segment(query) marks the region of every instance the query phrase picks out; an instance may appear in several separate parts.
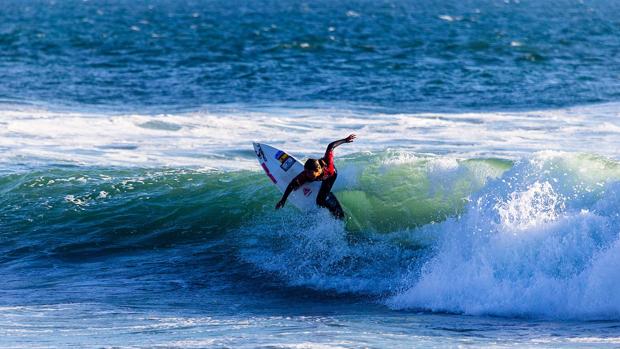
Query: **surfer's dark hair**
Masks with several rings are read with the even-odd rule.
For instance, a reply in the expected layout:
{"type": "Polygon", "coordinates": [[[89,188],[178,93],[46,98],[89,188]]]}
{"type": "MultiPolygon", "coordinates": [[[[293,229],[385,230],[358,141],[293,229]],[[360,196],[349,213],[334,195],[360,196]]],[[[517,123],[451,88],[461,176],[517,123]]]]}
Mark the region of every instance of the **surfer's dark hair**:
{"type": "Polygon", "coordinates": [[[309,159],[305,162],[304,167],[304,169],[307,170],[313,171],[313,172],[317,170],[321,167],[319,160],[315,159],[309,159]]]}

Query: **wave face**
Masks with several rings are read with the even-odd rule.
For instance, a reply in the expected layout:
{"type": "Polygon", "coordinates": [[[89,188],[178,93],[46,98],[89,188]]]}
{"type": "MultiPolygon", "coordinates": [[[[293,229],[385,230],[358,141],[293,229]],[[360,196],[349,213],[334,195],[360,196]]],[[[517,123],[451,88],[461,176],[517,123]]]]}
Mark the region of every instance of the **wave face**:
{"type": "MultiPolygon", "coordinates": [[[[279,212],[272,209],[279,195],[261,172],[54,166],[0,176],[0,229],[2,233],[2,265],[12,290],[23,288],[24,276],[43,271],[71,286],[76,266],[81,268],[80,284],[114,278],[115,282],[130,284],[137,274],[157,274],[161,284],[176,283],[181,273],[186,280],[218,279],[217,288],[247,287],[247,278],[275,286],[279,292],[294,294],[299,287],[315,290],[319,294],[369,298],[394,307],[458,313],[561,318],[585,317],[599,319],[620,319],[620,304],[615,296],[620,290],[620,276],[617,266],[620,259],[620,216],[620,164],[613,160],[585,154],[546,152],[516,162],[494,159],[457,160],[444,156],[423,156],[391,151],[372,154],[351,154],[339,163],[339,179],[334,190],[350,218],[346,223],[335,221],[324,211],[302,214],[290,206],[279,212]],[[124,265],[131,261],[131,269],[111,276],[102,271],[105,266],[124,265]]],[[[43,290],[53,285],[43,282],[35,286],[43,290]]]]}
{"type": "MultiPolygon", "coordinates": [[[[105,244],[140,246],[148,248],[205,238],[191,232],[201,232],[216,237],[242,226],[253,226],[260,217],[280,217],[272,211],[279,194],[262,173],[253,171],[223,171],[192,169],[178,169],[100,168],[71,166],[52,167],[3,175],[0,180],[2,194],[1,203],[3,213],[1,227],[6,237],[13,239],[18,244],[45,244],[48,239],[68,239],[60,245],[70,247],[75,241],[75,230],[79,231],[80,248],[88,248],[91,240],[93,249],[105,248],[105,244]]],[[[351,230],[385,232],[443,219],[463,207],[464,199],[471,191],[482,186],[487,176],[495,176],[505,169],[510,162],[495,160],[444,161],[440,159],[411,157],[396,153],[353,156],[339,167],[342,179],[334,187],[353,218],[349,223],[351,230]]],[[[292,219],[298,212],[293,209],[286,209],[292,219]]]]}

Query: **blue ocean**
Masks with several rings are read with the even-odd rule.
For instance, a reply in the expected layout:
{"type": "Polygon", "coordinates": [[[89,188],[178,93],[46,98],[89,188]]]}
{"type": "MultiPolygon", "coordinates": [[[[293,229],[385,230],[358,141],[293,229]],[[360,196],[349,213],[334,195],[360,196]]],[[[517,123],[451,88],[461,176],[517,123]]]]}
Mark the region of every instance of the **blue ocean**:
{"type": "Polygon", "coordinates": [[[620,348],[620,1],[595,0],[339,0],[139,0],[0,0],[0,348],[8,348],[481,348],[620,348]],[[301,160],[322,155],[327,143],[357,133],[357,141],[338,147],[334,156],[339,175],[332,191],[344,207],[346,220],[334,220],[326,210],[303,212],[290,205],[274,210],[281,194],[261,169],[252,147],[253,140],[283,149],[301,160]]]}

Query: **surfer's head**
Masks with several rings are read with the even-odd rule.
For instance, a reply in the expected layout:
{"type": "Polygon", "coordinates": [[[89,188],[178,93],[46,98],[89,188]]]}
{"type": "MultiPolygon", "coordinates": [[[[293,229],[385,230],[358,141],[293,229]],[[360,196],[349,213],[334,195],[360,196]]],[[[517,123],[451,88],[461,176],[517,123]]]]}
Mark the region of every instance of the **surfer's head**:
{"type": "Polygon", "coordinates": [[[315,179],[321,176],[323,172],[323,170],[320,161],[316,159],[309,159],[305,162],[304,167],[304,169],[307,177],[310,178],[315,179]]]}

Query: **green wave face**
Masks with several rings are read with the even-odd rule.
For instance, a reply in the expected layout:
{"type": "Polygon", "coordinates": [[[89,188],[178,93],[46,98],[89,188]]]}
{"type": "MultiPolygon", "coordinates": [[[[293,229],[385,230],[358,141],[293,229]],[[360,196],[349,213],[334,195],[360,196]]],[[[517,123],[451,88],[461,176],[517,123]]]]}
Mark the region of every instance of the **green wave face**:
{"type": "MultiPolygon", "coordinates": [[[[289,205],[277,212],[274,207],[281,194],[257,166],[256,170],[226,172],[189,169],[167,169],[52,167],[0,176],[0,228],[6,243],[4,252],[31,251],[65,254],[72,253],[84,255],[174,246],[178,244],[217,240],[240,229],[268,221],[313,219],[312,213],[304,213],[289,205]]],[[[339,176],[333,190],[347,213],[345,228],[350,234],[372,235],[415,230],[463,214],[471,200],[491,181],[502,177],[513,165],[512,161],[497,159],[479,159],[459,160],[442,157],[415,156],[388,151],[376,154],[363,154],[337,159],[339,176]]],[[[602,178],[617,178],[617,162],[588,155],[574,155],[539,161],[542,166],[529,176],[548,172],[561,179],[556,186],[578,187],[582,183],[598,183],[602,178]],[[562,175],[567,171],[579,175],[569,176],[562,175]]],[[[415,244],[417,240],[412,237],[405,240],[415,244]]],[[[280,227],[275,223],[269,229],[276,230],[280,227]]]]}
{"type": "MultiPolygon", "coordinates": [[[[44,241],[60,241],[64,244],[74,240],[87,241],[91,239],[101,242],[135,246],[160,246],[221,235],[241,226],[247,226],[266,217],[305,215],[288,204],[283,211],[275,211],[274,206],[281,194],[256,166],[256,170],[225,172],[188,169],[162,169],[55,167],[0,176],[1,212],[0,227],[6,236],[14,238],[19,235],[38,236],[44,241]]],[[[339,176],[333,190],[347,213],[346,229],[353,233],[385,233],[417,228],[463,214],[472,194],[481,190],[490,180],[500,178],[514,163],[500,159],[477,159],[459,160],[447,158],[416,156],[389,151],[377,154],[360,154],[337,160],[339,176]]],[[[586,168],[591,170],[579,172],[579,181],[597,181],[601,176],[614,177],[615,162],[587,155],[564,157],[554,162],[556,167],[575,169],[586,168]]],[[[565,177],[560,184],[575,185],[573,177],[565,177]]]]}
{"type": "Polygon", "coordinates": [[[339,172],[345,174],[344,185],[336,185],[336,194],[350,217],[347,227],[351,230],[360,231],[369,230],[379,232],[386,232],[416,227],[443,220],[447,217],[457,215],[462,212],[470,195],[484,186],[488,179],[497,178],[513,164],[509,161],[498,159],[482,159],[460,160],[429,157],[413,157],[398,153],[388,152],[382,154],[358,157],[346,162],[339,172]]]}
{"type": "MultiPolygon", "coordinates": [[[[259,170],[226,172],[185,169],[151,169],[60,167],[53,167],[1,176],[0,181],[2,219],[0,225],[5,234],[15,239],[19,235],[38,236],[41,240],[34,239],[31,243],[55,241],[63,246],[76,241],[101,247],[112,245],[129,246],[163,246],[225,233],[236,227],[248,225],[264,216],[277,216],[283,213],[272,209],[281,194],[259,170]]],[[[386,232],[405,229],[443,220],[462,211],[469,195],[479,189],[488,179],[497,177],[510,166],[509,160],[477,159],[460,161],[423,157],[410,157],[404,154],[387,152],[373,155],[360,155],[338,160],[339,177],[333,189],[348,214],[347,229],[353,232],[386,232]]],[[[284,212],[300,215],[305,214],[287,206],[284,212]]]]}
{"type": "Polygon", "coordinates": [[[0,208],[1,213],[0,228],[5,238],[12,242],[11,250],[25,248],[42,253],[58,253],[73,252],[85,255],[90,253],[103,254],[117,250],[130,250],[167,247],[186,242],[214,238],[249,220],[262,210],[265,202],[273,202],[276,196],[269,184],[262,180],[262,174],[248,171],[225,173],[178,169],[113,169],[91,168],[50,168],[0,177],[0,208]]]}

